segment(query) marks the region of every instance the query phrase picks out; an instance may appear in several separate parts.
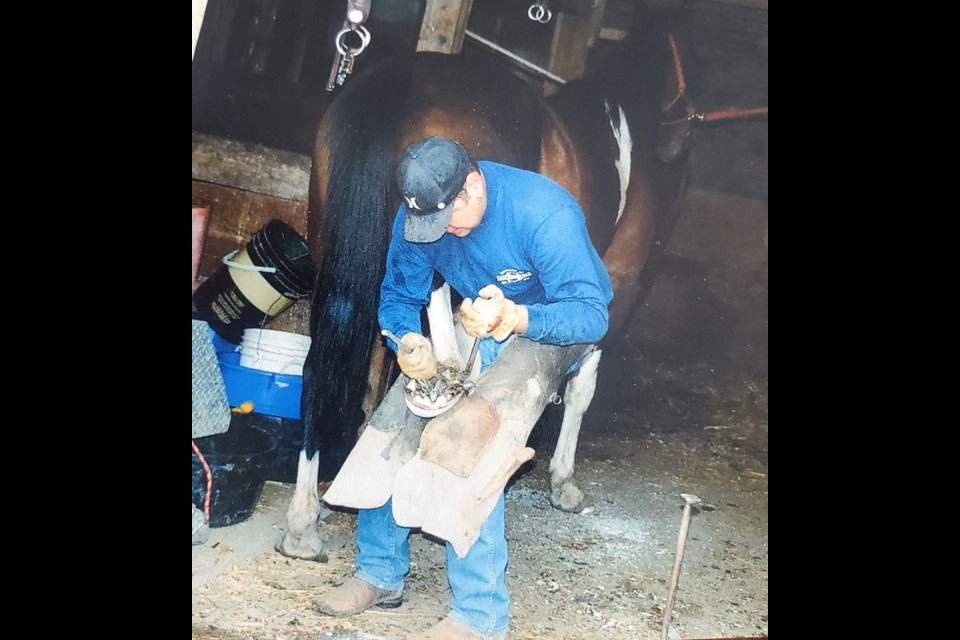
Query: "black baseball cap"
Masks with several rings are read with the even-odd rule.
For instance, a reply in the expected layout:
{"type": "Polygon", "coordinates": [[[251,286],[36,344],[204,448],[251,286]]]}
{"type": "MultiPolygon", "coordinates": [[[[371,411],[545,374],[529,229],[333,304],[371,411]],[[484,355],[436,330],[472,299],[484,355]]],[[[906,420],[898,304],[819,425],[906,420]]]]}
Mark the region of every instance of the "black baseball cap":
{"type": "Polygon", "coordinates": [[[468,153],[464,147],[455,141],[439,136],[434,136],[408,146],[397,172],[398,186],[407,208],[404,230],[404,237],[407,241],[419,243],[434,242],[443,236],[452,215],[453,201],[462,188],[470,169],[471,161],[468,153]]]}

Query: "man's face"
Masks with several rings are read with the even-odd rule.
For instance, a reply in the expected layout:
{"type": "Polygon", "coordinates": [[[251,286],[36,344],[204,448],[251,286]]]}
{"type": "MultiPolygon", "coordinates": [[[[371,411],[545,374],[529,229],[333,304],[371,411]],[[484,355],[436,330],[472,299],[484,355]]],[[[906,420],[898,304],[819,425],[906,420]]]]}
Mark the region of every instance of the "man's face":
{"type": "Polygon", "coordinates": [[[486,207],[486,194],[485,183],[481,174],[477,171],[472,171],[468,176],[461,191],[454,200],[452,216],[445,232],[461,238],[467,236],[481,223],[486,207]]]}

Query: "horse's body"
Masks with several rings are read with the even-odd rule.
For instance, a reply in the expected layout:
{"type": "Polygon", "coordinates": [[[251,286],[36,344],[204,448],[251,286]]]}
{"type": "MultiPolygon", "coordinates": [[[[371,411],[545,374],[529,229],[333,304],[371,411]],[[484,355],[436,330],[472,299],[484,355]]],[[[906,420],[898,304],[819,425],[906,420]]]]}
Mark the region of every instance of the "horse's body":
{"type": "MultiPolygon", "coordinates": [[[[542,173],[566,187],[582,205],[592,240],[609,271],[615,289],[607,341],[620,335],[636,302],[641,274],[653,242],[657,214],[676,193],[675,176],[683,162],[664,163],[661,110],[676,96],[666,35],[663,31],[633,49],[611,77],[598,76],[570,83],[546,100],[515,73],[473,52],[454,55],[420,53],[389,60],[350,79],[324,116],[318,128],[310,189],[308,242],[320,265],[311,310],[312,345],[305,364],[302,412],[305,433],[295,494],[288,512],[288,533],[279,550],[294,557],[314,558],[322,556],[322,540],[316,528],[320,508],[317,480],[332,478],[356,440],[357,432],[384,394],[395,369],[378,331],[377,308],[391,224],[400,202],[394,183],[395,168],[406,146],[434,134],[459,140],[475,159],[490,160],[542,173]]],[[[569,511],[584,510],[584,494],[572,483],[574,454],[582,416],[592,398],[600,355],[597,349],[567,383],[563,425],[550,469],[554,505],[569,511]]],[[[430,319],[450,312],[449,297],[440,297],[445,310],[431,302],[430,319]]]]}

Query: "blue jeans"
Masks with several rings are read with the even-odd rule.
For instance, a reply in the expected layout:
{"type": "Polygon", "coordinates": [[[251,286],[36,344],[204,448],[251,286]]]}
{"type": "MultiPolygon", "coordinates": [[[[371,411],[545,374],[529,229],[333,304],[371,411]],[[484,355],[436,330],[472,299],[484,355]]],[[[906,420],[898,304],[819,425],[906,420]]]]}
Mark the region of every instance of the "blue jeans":
{"type": "MultiPolygon", "coordinates": [[[[508,553],[505,531],[505,500],[502,490],[493,511],[481,527],[479,537],[463,559],[458,558],[451,544],[446,542],[447,576],[453,595],[450,605],[450,617],[457,622],[481,634],[494,634],[506,632],[509,624],[509,606],[510,600],[505,581],[508,553]]],[[[409,566],[409,529],[396,524],[392,515],[392,499],[380,508],[359,510],[357,538],[356,577],[382,589],[393,591],[402,589],[409,566]]]]}
{"type": "MultiPolygon", "coordinates": [[[[449,618],[483,635],[503,633],[508,630],[510,600],[505,581],[505,574],[508,560],[508,548],[505,532],[505,494],[501,491],[495,507],[481,527],[477,540],[463,559],[459,558],[450,543],[446,542],[447,576],[453,595],[450,605],[449,618]]],[[[409,567],[409,537],[410,529],[397,525],[392,513],[392,498],[384,506],[374,509],[360,509],[358,515],[356,576],[380,589],[395,591],[402,589],[409,567]]],[[[486,370],[505,345],[485,337],[480,344],[481,371],[486,370]]]]}

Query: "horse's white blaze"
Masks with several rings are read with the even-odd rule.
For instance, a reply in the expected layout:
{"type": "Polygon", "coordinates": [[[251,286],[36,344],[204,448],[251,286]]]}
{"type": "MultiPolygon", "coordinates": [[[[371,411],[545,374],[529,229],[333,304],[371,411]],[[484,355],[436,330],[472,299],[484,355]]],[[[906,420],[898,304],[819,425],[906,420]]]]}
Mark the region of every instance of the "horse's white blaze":
{"type": "Polygon", "coordinates": [[[631,165],[632,137],[623,108],[618,105],[619,117],[619,127],[615,124],[614,120],[610,115],[610,103],[605,100],[605,106],[613,134],[620,150],[619,159],[614,161],[620,177],[620,202],[616,220],[619,221],[625,208],[626,195],[629,184],[631,165]]]}
{"type": "Polygon", "coordinates": [[[587,356],[581,366],[567,382],[564,400],[565,406],[558,441],[550,463],[551,485],[555,488],[572,478],[578,438],[583,416],[592,401],[596,388],[597,372],[602,350],[596,349],[587,356]]]}

